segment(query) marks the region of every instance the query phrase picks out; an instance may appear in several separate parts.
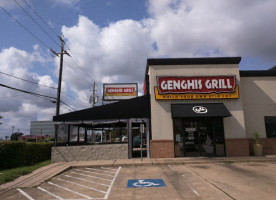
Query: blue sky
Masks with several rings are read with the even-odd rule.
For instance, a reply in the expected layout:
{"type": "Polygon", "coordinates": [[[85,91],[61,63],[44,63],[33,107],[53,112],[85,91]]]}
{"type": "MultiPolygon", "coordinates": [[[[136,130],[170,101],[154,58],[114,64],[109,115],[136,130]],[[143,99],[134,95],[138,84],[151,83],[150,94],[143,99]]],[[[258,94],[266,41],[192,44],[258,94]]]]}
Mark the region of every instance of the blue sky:
{"type": "MultiPolygon", "coordinates": [[[[56,91],[48,87],[57,87],[57,82],[59,62],[58,58],[54,58],[48,47],[59,52],[59,41],[55,33],[63,36],[66,43],[66,48],[73,57],[65,56],[62,90],[62,99],[70,108],[65,105],[61,106],[61,113],[87,108],[93,80],[97,83],[97,95],[101,96],[102,83],[134,82],[138,83],[140,92],[143,87],[143,77],[147,58],[180,57],[241,56],[240,70],[264,70],[276,65],[276,42],[275,38],[276,32],[275,22],[276,16],[274,9],[276,5],[276,0],[253,1],[249,0],[231,0],[227,1],[215,0],[206,1],[201,0],[94,0],[0,0],[0,6],[21,23],[33,34],[41,40],[47,47],[32,36],[0,8],[0,16],[1,31],[0,40],[0,72],[5,73],[40,84],[41,85],[32,84],[0,73],[0,83],[14,87],[50,96],[56,96],[56,91]],[[52,39],[40,30],[16,3],[22,6],[47,32],[52,39]],[[54,34],[32,11],[28,6],[32,7],[54,31],[54,34]]],[[[55,104],[45,99],[35,97],[4,88],[0,88],[0,115],[4,117],[0,126],[0,138],[11,133],[12,126],[28,134],[31,120],[50,120],[55,113],[55,104]]]]}

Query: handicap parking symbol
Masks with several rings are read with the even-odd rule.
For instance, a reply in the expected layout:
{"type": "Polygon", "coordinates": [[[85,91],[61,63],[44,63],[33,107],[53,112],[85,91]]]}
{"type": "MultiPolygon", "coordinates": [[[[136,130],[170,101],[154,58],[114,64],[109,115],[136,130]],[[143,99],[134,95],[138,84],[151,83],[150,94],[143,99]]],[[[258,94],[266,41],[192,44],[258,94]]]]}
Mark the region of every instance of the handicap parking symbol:
{"type": "Polygon", "coordinates": [[[133,188],[150,187],[166,187],[166,186],[165,182],[161,179],[135,179],[133,180],[128,180],[127,188],[133,188]]]}

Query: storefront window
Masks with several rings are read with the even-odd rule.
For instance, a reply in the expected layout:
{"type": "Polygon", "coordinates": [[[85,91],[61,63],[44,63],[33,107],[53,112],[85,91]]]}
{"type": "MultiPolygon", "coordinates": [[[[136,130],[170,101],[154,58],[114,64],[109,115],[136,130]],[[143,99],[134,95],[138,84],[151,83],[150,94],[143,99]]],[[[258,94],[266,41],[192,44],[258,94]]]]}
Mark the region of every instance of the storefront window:
{"type": "Polygon", "coordinates": [[[223,125],[222,118],[175,118],[173,122],[174,126],[175,155],[176,157],[185,156],[225,156],[225,145],[223,125]]]}
{"type": "Polygon", "coordinates": [[[266,134],[267,138],[276,138],[276,116],[266,116],[265,118],[266,134]]]}

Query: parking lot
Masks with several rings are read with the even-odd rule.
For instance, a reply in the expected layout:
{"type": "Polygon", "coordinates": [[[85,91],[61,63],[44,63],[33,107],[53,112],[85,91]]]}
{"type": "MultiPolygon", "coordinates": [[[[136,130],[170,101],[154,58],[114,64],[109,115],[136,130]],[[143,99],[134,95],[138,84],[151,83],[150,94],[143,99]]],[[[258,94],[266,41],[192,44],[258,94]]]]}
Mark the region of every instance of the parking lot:
{"type": "Polygon", "coordinates": [[[224,162],[226,163],[208,164],[150,165],[139,166],[107,167],[95,167],[73,168],[51,179],[36,187],[20,188],[16,188],[0,197],[3,199],[103,199],[199,199],[276,199],[276,162],[258,163],[240,163],[224,162]],[[163,185],[158,182],[153,181],[163,181],[163,185]]]}

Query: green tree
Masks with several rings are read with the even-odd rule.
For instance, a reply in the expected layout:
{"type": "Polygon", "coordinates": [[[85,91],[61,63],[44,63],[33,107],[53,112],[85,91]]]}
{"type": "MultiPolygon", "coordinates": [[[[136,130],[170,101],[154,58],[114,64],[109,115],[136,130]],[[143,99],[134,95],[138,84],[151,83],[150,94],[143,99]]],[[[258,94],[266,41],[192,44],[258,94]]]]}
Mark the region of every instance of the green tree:
{"type": "Polygon", "coordinates": [[[10,138],[12,141],[18,141],[18,137],[23,135],[25,134],[18,132],[16,132],[12,134],[10,138]]]}

